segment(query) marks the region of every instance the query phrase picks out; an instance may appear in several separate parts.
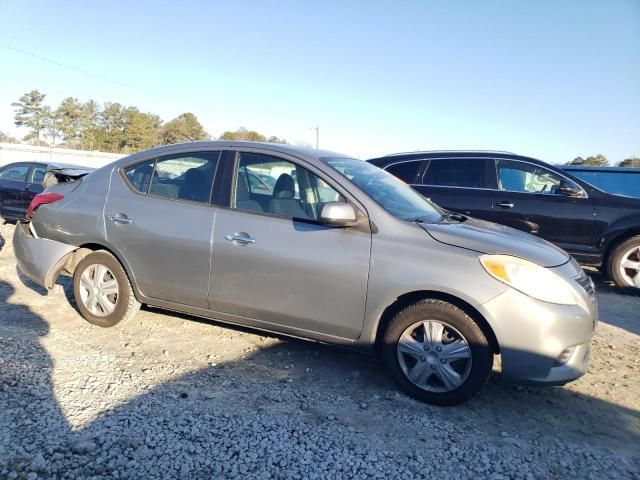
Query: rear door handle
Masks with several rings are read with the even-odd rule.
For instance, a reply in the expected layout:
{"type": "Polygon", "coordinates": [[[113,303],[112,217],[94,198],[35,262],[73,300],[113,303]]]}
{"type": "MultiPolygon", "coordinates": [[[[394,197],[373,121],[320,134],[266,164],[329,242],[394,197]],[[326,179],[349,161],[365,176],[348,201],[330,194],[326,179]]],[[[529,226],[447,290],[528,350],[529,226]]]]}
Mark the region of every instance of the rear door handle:
{"type": "Polygon", "coordinates": [[[496,204],[496,205],[502,208],[506,209],[510,209],[514,207],[515,206],[513,202],[507,201],[501,201],[496,204]]]}
{"type": "Polygon", "coordinates": [[[232,242],[243,245],[256,243],[254,242],[257,241],[248,234],[244,232],[237,232],[239,233],[229,234],[225,235],[225,239],[232,242]]]}
{"type": "Polygon", "coordinates": [[[110,215],[109,214],[108,219],[114,223],[123,224],[131,224],[132,220],[127,217],[128,216],[121,214],[117,214],[119,215],[110,215]]]}

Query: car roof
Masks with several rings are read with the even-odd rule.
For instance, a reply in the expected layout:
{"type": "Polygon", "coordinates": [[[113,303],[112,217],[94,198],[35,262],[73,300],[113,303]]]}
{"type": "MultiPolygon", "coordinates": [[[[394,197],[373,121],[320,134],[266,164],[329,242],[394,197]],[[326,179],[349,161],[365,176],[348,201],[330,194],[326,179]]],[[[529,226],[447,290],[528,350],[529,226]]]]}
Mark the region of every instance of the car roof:
{"type": "Polygon", "coordinates": [[[447,158],[475,158],[479,159],[488,158],[505,158],[522,160],[546,166],[550,164],[541,160],[505,151],[491,150],[433,150],[429,151],[420,151],[400,153],[375,158],[366,160],[380,166],[386,166],[391,164],[414,159],[447,158]]]}
{"type": "Polygon", "coordinates": [[[269,150],[278,153],[282,153],[305,157],[305,158],[320,161],[325,157],[351,158],[350,156],[327,150],[321,150],[308,147],[294,145],[263,142],[237,141],[196,141],[166,145],[143,151],[121,159],[117,163],[126,163],[139,157],[147,157],[157,155],[162,155],[181,152],[181,150],[198,148],[207,149],[218,148],[222,149],[247,148],[257,148],[263,150],[269,150]]]}

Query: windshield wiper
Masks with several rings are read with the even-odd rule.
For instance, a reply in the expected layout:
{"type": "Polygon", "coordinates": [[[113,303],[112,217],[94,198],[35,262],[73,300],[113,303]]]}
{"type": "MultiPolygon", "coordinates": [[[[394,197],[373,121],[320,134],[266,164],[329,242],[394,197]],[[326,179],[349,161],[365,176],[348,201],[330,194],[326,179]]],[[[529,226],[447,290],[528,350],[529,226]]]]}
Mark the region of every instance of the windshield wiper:
{"type": "Polygon", "coordinates": [[[441,217],[438,222],[438,223],[442,222],[446,220],[452,220],[460,222],[462,222],[466,221],[468,217],[465,216],[459,213],[448,211],[441,216],[441,217]]]}

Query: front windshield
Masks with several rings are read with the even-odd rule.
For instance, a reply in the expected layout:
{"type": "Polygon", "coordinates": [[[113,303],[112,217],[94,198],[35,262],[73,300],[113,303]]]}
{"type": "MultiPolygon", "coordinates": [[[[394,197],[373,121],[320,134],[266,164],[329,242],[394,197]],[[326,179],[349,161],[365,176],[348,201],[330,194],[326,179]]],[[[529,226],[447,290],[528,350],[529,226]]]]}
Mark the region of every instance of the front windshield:
{"type": "Polygon", "coordinates": [[[387,172],[367,162],[348,158],[325,158],[326,163],[335,169],[367,194],[382,207],[391,214],[403,220],[419,220],[427,222],[436,222],[442,217],[443,212],[436,206],[399,179],[387,172]]]}

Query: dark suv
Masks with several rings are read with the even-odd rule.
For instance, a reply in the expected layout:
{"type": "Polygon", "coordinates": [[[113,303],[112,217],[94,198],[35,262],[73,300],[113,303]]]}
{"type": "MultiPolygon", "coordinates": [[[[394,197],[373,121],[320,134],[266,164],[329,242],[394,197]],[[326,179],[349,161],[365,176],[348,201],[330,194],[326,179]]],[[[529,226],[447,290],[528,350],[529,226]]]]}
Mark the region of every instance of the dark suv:
{"type": "Polygon", "coordinates": [[[640,288],[640,199],[608,194],[565,171],[539,160],[506,152],[492,151],[430,151],[395,154],[368,161],[390,172],[445,209],[513,227],[553,242],[570,253],[581,263],[602,268],[617,285],[640,288]]]}

